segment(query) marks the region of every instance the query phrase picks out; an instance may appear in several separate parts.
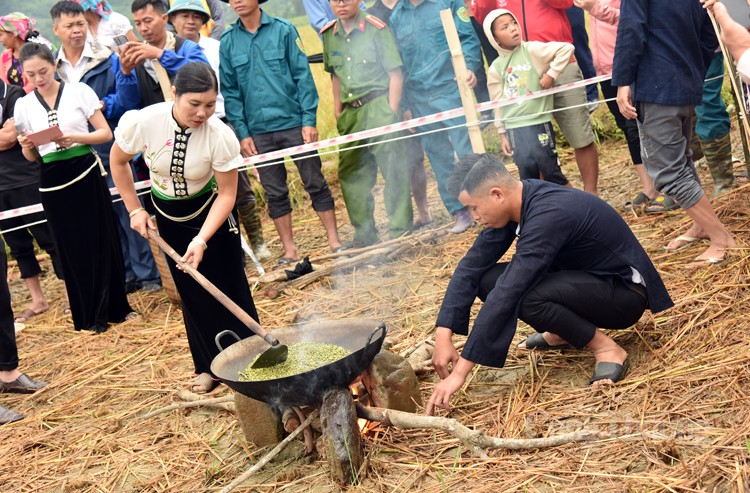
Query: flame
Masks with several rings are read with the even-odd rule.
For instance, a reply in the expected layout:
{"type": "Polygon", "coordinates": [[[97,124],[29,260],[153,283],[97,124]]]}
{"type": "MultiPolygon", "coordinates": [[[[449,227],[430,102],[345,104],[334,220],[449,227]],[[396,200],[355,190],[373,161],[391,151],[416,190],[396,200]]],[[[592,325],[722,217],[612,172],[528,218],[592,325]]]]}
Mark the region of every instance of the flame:
{"type": "MultiPolygon", "coordinates": [[[[356,382],[350,386],[350,387],[355,403],[360,403],[361,405],[370,406],[369,399],[360,399],[359,387],[360,383],[356,382]]],[[[369,421],[358,417],[357,421],[360,433],[361,434],[365,434],[369,431],[368,427],[369,421]]]]}

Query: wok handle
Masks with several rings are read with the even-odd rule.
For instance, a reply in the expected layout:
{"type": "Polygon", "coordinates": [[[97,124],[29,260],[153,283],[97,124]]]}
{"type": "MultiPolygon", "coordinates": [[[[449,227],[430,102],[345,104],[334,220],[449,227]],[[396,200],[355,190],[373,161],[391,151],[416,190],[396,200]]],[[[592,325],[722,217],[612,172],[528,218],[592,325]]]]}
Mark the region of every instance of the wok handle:
{"type": "Polygon", "coordinates": [[[215,336],[215,343],[220,352],[221,351],[225,350],[224,349],[221,344],[221,339],[226,335],[230,335],[234,338],[235,338],[237,342],[241,342],[241,339],[236,333],[231,330],[227,329],[219,333],[215,336]]]}
{"type": "Polygon", "coordinates": [[[148,234],[166,254],[180,266],[184,272],[188,274],[205,289],[220,303],[225,307],[244,324],[255,333],[261,337],[269,344],[273,346],[278,345],[279,341],[268,332],[261,327],[258,323],[237,304],[222,292],[209,280],[195,268],[188,264],[182,261],[180,256],[154,229],[148,229],[148,234]]]}
{"type": "Polygon", "coordinates": [[[385,338],[387,331],[385,324],[381,322],[371,333],[368,338],[361,355],[360,364],[361,368],[366,368],[369,364],[368,362],[372,360],[373,354],[371,358],[369,355],[370,352],[369,349],[371,345],[373,337],[379,332],[382,332],[382,337],[385,338]]]}

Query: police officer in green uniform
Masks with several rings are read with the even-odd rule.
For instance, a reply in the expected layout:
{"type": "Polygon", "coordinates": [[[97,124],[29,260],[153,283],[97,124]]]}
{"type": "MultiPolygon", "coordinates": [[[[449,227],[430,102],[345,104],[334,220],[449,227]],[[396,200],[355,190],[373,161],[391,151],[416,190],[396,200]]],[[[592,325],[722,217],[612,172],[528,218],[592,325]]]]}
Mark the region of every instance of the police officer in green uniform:
{"type": "MultiPolygon", "coordinates": [[[[331,0],[331,5],[337,18],[321,30],[324,49],[324,69],[332,74],[334,108],[340,136],[397,122],[403,81],[401,70],[402,62],[392,34],[384,22],[361,11],[357,0],[331,0]]],[[[366,142],[370,144],[392,138],[392,134],[353,143],[341,148],[339,155],[339,180],[350,220],[355,229],[355,242],[365,245],[373,244],[379,240],[374,218],[374,202],[371,191],[376,182],[378,167],[385,181],[384,194],[386,211],[389,218],[389,233],[393,239],[411,230],[413,215],[410,193],[410,170],[405,161],[405,147],[401,140],[352,149],[366,142]]]]}

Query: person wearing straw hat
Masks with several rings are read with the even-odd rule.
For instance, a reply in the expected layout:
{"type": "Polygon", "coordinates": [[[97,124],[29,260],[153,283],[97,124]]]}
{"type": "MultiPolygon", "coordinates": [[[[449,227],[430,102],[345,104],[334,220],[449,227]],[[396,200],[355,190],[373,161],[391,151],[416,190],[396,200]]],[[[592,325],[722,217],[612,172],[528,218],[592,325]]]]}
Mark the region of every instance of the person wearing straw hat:
{"type": "Polygon", "coordinates": [[[656,314],[674,305],[652,262],[622,217],[603,200],[582,191],[537,180],[516,180],[496,157],[485,154],[468,156],[458,164],[450,178],[449,188],[485,228],[459,263],[450,281],[436,321],[436,344],[432,360],[442,381],[435,388],[426,408],[426,414],[432,414],[436,407],[449,409],[451,396],[461,387],[476,364],[503,368],[519,318],[537,331],[518,346],[522,349],[533,350],[590,349],[596,361],[590,385],[597,386],[615,383],[624,377],[629,367],[628,352],[597,328],[624,329],[636,323],[647,309],[656,314]],[[472,305],[477,297],[483,301],[460,357],[452,343],[453,333],[467,335],[472,305]],[[498,263],[515,241],[515,253],[509,261],[498,263]]]}
{"type": "MultiPolygon", "coordinates": [[[[204,35],[201,29],[210,18],[210,14],[205,8],[203,0],[175,0],[171,9],[167,12],[168,18],[178,36],[199,44],[216,75],[219,76],[220,54],[219,56],[220,41],[204,35]]],[[[256,198],[251,186],[247,170],[238,170],[238,185],[236,205],[240,219],[253,251],[259,260],[264,260],[272,256],[264,240],[261,221],[256,206],[256,198]]],[[[228,124],[225,111],[224,99],[219,85],[215,115],[228,124]]]]}
{"type": "Polygon", "coordinates": [[[612,74],[612,84],[618,87],[617,100],[621,112],[627,119],[637,119],[645,167],[659,192],[674,199],[693,221],[688,230],[664,246],[669,251],[679,250],[703,239],[710,239],[710,246],[690,263],[689,268],[715,264],[723,261],[729,251],[737,246],[734,238],[718,218],[701,185],[690,151],[693,107],[702,101],[705,74],[712,61],[717,44],[717,38],[707,13],[699,2],[692,0],[676,0],[653,2],[645,0],[631,0],[622,3],[620,21],[618,28],[612,74]]]}

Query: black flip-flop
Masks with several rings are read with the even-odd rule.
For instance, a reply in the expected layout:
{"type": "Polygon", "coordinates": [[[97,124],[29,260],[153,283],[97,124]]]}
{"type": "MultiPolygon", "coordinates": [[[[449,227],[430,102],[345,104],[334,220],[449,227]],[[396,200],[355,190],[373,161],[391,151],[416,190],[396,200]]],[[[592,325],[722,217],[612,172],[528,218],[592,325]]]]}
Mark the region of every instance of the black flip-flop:
{"type": "Polygon", "coordinates": [[[610,362],[598,362],[595,366],[594,372],[590,380],[589,385],[593,384],[594,382],[607,379],[611,379],[613,383],[618,382],[624,378],[629,368],[629,360],[627,359],[621,364],[610,362]]]}
{"type": "Polygon", "coordinates": [[[566,343],[557,345],[552,345],[548,344],[541,333],[534,333],[525,339],[526,347],[520,349],[544,351],[573,349],[573,348],[570,344],[566,343]]]}

